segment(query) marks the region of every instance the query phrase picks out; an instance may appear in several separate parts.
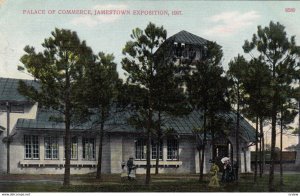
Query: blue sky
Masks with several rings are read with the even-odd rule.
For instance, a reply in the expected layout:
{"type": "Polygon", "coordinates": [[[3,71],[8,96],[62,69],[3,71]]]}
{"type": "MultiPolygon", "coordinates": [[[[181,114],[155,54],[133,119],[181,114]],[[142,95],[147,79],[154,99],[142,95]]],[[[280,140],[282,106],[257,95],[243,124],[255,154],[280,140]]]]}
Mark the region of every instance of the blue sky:
{"type": "Polygon", "coordinates": [[[254,1],[145,1],[103,1],[87,0],[83,1],[75,0],[59,0],[55,1],[47,0],[40,1],[36,0],[20,0],[16,1],[0,0],[0,76],[23,78],[29,77],[16,71],[16,66],[22,64],[18,61],[22,55],[24,46],[29,45],[33,46],[40,50],[43,39],[50,36],[50,32],[56,27],[70,29],[76,31],[81,39],[87,41],[87,44],[91,46],[95,52],[103,51],[109,53],[113,53],[116,57],[116,61],[122,77],[122,73],[120,62],[122,58],[122,49],[130,37],[131,30],[136,27],[145,28],[149,22],[153,22],[158,25],[163,25],[168,32],[168,37],[182,30],[185,30],[209,40],[215,41],[223,47],[224,54],[223,63],[225,70],[229,61],[239,53],[243,54],[242,46],[245,40],[251,38],[258,25],[266,26],[271,20],[278,21],[284,25],[289,35],[296,35],[298,41],[300,38],[300,25],[296,18],[300,18],[300,2],[292,1],[254,1]],[[178,16],[143,16],[131,15],[121,16],[65,15],[57,14],[58,10],[68,10],[71,9],[118,9],[139,10],[182,10],[182,15],[178,16]],[[23,10],[39,10],[55,10],[56,14],[35,15],[23,14],[23,10]],[[294,8],[297,10],[291,13],[285,12],[285,8],[294,8]]]}
{"type": "MultiPolygon", "coordinates": [[[[185,30],[209,40],[215,41],[223,47],[224,56],[223,61],[224,69],[227,69],[228,62],[235,57],[238,53],[243,54],[242,46],[245,39],[251,39],[253,33],[255,33],[258,25],[264,26],[268,25],[271,20],[278,22],[284,25],[289,36],[296,35],[296,40],[300,45],[300,23],[298,19],[300,18],[300,2],[294,1],[182,1],[175,0],[173,1],[119,1],[113,0],[107,1],[85,0],[55,0],[20,0],[16,1],[0,0],[0,77],[31,78],[27,75],[17,71],[17,65],[22,65],[19,61],[20,57],[24,54],[23,49],[26,45],[34,46],[38,51],[42,49],[41,44],[45,38],[49,37],[54,28],[66,28],[77,32],[79,36],[82,40],[86,40],[88,45],[96,52],[114,53],[120,74],[123,78],[120,62],[122,58],[122,49],[130,37],[131,30],[137,27],[145,28],[148,23],[152,22],[159,26],[163,25],[168,32],[168,37],[182,30],[185,30]],[[134,15],[118,16],[100,15],[102,16],[84,15],[62,15],[57,13],[60,10],[69,10],[71,9],[88,9],[92,10],[111,9],[144,10],[180,10],[183,15],[175,16],[140,16],[134,15]],[[56,14],[34,15],[23,14],[23,10],[55,10],[56,14]],[[293,8],[296,12],[286,12],[285,8],[293,8]]],[[[296,137],[286,138],[286,143],[289,144],[296,142],[296,137]]]]}

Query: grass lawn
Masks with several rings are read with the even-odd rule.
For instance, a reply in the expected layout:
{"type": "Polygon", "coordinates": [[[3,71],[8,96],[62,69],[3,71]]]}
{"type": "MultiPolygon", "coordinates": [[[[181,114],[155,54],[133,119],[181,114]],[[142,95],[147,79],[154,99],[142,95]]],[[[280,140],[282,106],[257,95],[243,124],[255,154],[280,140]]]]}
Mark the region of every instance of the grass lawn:
{"type": "MultiPolygon", "coordinates": [[[[136,181],[129,181],[121,182],[119,175],[104,175],[102,181],[95,180],[93,175],[73,175],[71,178],[72,185],[69,187],[63,187],[57,180],[62,180],[62,176],[43,176],[42,178],[50,181],[43,181],[40,176],[35,178],[34,175],[28,176],[31,179],[38,180],[40,181],[27,181],[27,180],[19,182],[11,181],[3,182],[3,179],[0,183],[0,192],[268,192],[268,176],[266,175],[262,178],[258,178],[258,182],[254,185],[253,180],[253,174],[241,175],[239,184],[234,183],[228,184],[221,184],[221,188],[208,188],[208,179],[207,175],[204,182],[198,182],[198,175],[165,175],[161,174],[159,175],[152,175],[152,181],[150,186],[145,186],[144,183],[145,175],[138,175],[136,181]]],[[[279,175],[275,175],[276,192],[300,192],[300,174],[284,174],[284,187],[279,187],[279,175]]],[[[18,177],[11,175],[6,178],[12,177],[13,179],[17,179],[18,177]]],[[[28,179],[25,175],[20,179],[28,179]]]]}

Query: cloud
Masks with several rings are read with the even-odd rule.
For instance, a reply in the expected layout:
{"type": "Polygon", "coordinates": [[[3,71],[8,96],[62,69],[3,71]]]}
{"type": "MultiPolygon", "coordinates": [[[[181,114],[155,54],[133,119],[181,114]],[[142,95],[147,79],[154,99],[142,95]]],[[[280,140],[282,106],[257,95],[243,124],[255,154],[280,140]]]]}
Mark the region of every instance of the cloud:
{"type": "Polygon", "coordinates": [[[240,31],[241,30],[254,24],[254,20],[255,22],[261,16],[255,11],[251,11],[243,13],[242,13],[238,11],[235,11],[231,12],[224,12],[213,16],[209,18],[209,21],[213,23],[212,27],[205,31],[205,34],[212,34],[220,36],[228,36],[233,35],[240,31]]]}
{"type": "MultiPolygon", "coordinates": [[[[104,14],[102,15],[86,15],[77,17],[72,20],[71,23],[75,25],[85,25],[89,27],[93,27],[99,25],[97,24],[106,23],[112,23],[118,20],[122,15],[115,14],[117,15],[111,14],[104,14]]],[[[128,6],[124,4],[107,4],[105,5],[98,5],[94,6],[92,10],[92,14],[94,14],[94,11],[97,10],[126,10],[128,6]]]]}
{"type": "Polygon", "coordinates": [[[24,45],[20,43],[17,43],[13,40],[8,39],[8,37],[4,35],[4,34],[0,32],[0,77],[19,78],[29,79],[31,77],[25,74],[18,71],[17,70],[17,65],[21,64],[19,60],[19,59],[24,52],[23,51],[24,45]]]}
{"type": "Polygon", "coordinates": [[[0,6],[2,6],[5,2],[5,0],[0,0],[0,6]]]}

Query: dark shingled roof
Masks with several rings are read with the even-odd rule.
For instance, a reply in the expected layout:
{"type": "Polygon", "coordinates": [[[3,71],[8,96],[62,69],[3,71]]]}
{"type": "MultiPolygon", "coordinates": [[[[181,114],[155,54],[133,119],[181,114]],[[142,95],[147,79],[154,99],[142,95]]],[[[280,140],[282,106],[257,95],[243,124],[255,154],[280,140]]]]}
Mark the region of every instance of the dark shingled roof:
{"type": "Polygon", "coordinates": [[[169,41],[180,43],[190,44],[195,45],[203,45],[207,43],[209,41],[203,38],[186,31],[183,30],[176,34],[175,34],[167,39],[166,41],[168,42],[169,41]]]}
{"type": "MultiPolygon", "coordinates": [[[[11,102],[15,102],[20,103],[29,102],[29,99],[23,96],[19,93],[17,87],[18,89],[19,81],[21,79],[5,78],[0,78],[0,102],[7,102],[7,101],[11,102]]],[[[37,85],[37,83],[33,80],[22,80],[29,85],[37,85]]]]}
{"type": "MultiPolygon", "coordinates": [[[[57,123],[49,120],[50,116],[56,116],[59,114],[56,112],[39,109],[36,119],[18,119],[16,126],[16,129],[21,130],[43,130],[64,131],[64,123],[57,123]]],[[[180,117],[168,117],[168,119],[162,127],[164,129],[170,129],[174,130],[176,134],[183,135],[193,135],[195,130],[202,126],[202,115],[200,111],[192,111],[189,115],[180,117]]],[[[123,111],[114,113],[111,118],[107,121],[104,128],[111,133],[115,132],[118,133],[135,133],[140,132],[128,123],[128,119],[131,115],[129,111],[123,111]]],[[[246,139],[250,141],[255,141],[255,130],[247,121],[242,118],[240,122],[240,127],[241,135],[246,139]]],[[[93,125],[96,119],[94,116],[91,120],[78,126],[73,126],[72,128],[74,131],[91,130],[95,129],[93,125]]],[[[232,126],[231,131],[235,130],[235,115],[232,111],[231,113],[221,115],[226,119],[232,121],[232,126]]]]}
{"type": "MultiPolygon", "coordinates": [[[[19,130],[41,130],[64,131],[64,124],[55,122],[50,120],[50,116],[59,116],[59,113],[54,111],[39,108],[35,119],[25,119],[21,118],[17,120],[16,129],[19,130]]],[[[201,111],[192,111],[189,115],[181,117],[168,117],[168,119],[162,127],[166,129],[170,129],[174,130],[177,134],[182,135],[189,135],[193,134],[194,130],[202,126],[201,115],[202,117],[201,111]]],[[[19,94],[17,88],[19,79],[4,78],[0,78],[0,101],[21,102],[28,102],[27,98],[19,94]]],[[[109,130],[109,132],[118,132],[135,133],[138,131],[128,123],[127,119],[131,116],[131,112],[127,110],[128,111],[116,112],[113,114],[111,119],[106,122],[105,129],[109,130]]],[[[241,133],[244,138],[250,141],[255,141],[255,130],[246,120],[242,118],[240,122],[241,133]]],[[[77,125],[71,126],[72,130],[78,130],[80,131],[89,129],[93,129],[94,122],[96,121],[96,117],[94,115],[88,122],[77,125]]],[[[226,119],[232,121],[232,126],[231,131],[235,130],[236,115],[232,112],[227,114],[221,114],[226,119]]],[[[31,85],[37,85],[37,82],[30,80],[22,80],[31,85]]]]}

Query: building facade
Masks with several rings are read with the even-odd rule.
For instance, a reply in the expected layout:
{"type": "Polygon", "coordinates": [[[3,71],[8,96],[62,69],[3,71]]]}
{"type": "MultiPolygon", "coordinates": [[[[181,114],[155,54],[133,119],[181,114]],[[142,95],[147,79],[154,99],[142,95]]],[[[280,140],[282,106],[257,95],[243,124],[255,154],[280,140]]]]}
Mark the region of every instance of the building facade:
{"type": "MultiPolygon", "coordinates": [[[[24,173],[37,174],[62,174],[64,171],[65,155],[64,142],[64,125],[50,121],[49,117],[56,114],[40,108],[37,103],[32,103],[18,93],[17,87],[18,83],[18,79],[0,78],[1,105],[0,120],[0,124],[4,129],[0,135],[0,151],[1,155],[0,164],[0,169],[1,173],[7,173],[20,174],[24,173]]],[[[195,111],[187,116],[174,118],[169,121],[165,126],[173,129],[176,134],[166,136],[162,141],[159,148],[159,173],[199,173],[199,152],[197,149],[197,141],[193,130],[202,124],[197,120],[201,114],[195,111]]],[[[146,143],[141,132],[125,123],[129,113],[123,113],[116,114],[109,126],[115,126],[104,134],[102,168],[103,173],[117,173],[121,172],[121,163],[128,160],[131,156],[135,158],[134,162],[137,167],[137,173],[145,173],[146,161],[146,143]]],[[[72,128],[71,156],[71,172],[78,174],[96,172],[98,155],[99,139],[97,131],[83,127],[72,128]]],[[[215,150],[216,156],[221,157],[227,156],[234,160],[235,158],[235,146],[234,131],[225,138],[216,138],[215,145],[215,149],[212,149],[210,141],[208,141],[205,154],[205,161],[204,173],[208,171],[210,166],[209,161],[212,157],[212,150],[215,150]]],[[[250,172],[250,152],[248,148],[254,137],[254,129],[243,119],[241,122],[241,165],[240,167],[242,172],[250,172]]],[[[157,157],[156,145],[153,144],[151,148],[151,158],[152,172],[154,172],[156,155],[157,157]]],[[[234,115],[232,112],[225,117],[234,119],[234,115]]]]}
{"type": "MultiPolygon", "coordinates": [[[[50,122],[50,116],[57,115],[51,111],[40,108],[37,103],[32,102],[18,93],[18,79],[0,78],[0,125],[2,129],[0,133],[0,172],[19,174],[25,173],[40,174],[60,174],[64,172],[65,155],[64,140],[64,125],[60,123],[50,122]]],[[[172,118],[165,124],[165,128],[173,130],[173,134],[165,136],[160,143],[158,155],[155,143],[151,146],[151,159],[152,172],[154,172],[156,156],[159,156],[159,173],[199,173],[199,141],[201,144],[201,135],[195,134],[195,130],[202,126],[200,111],[194,111],[187,116],[172,118]]],[[[137,173],[145,173],[146,163],[146,144],[141,130],[137,130],[127,123],[129,112],[122,112],[115,115],[113,119],[108,123],[103,142],[102,173],[121,173],[121,162],[126,162],[129,157],[134,157],[134,163],[137,167],[137,173]]],[[[96,172],[99,142],[99,135],[96,130],[91,129],[88,125],[73,126],[71,131],[72,135],[71,144],[71,172],[78,174],[96,172]]],[[[179,65],[183,63],[190,65],[205,58],[207,40],[185,31],[181,31],[167,39],[157,51],[157,56],[161,51],[165,57],[179,65]]],[[[218,136],[215,140],[213,149],[209,137],[205,149],[204,172],[207,173],[210,167],[209,159],[219,160],[225,156],[230,157],[232,161],[236,160],[234,135],[236,116],[233,112],[222,116],[232,122],[232,126],[226,131],[230,134],[218,136]]],[[[245,119],[241,119],[240,128],[240,166],[241,172],[250,172],[250,152],[249,147],[255,140],[255,130],[245,119]]],[[[39,85],[31,80],[23,80],[29,85],[39,85]]]]}

